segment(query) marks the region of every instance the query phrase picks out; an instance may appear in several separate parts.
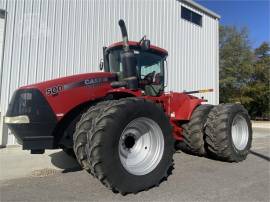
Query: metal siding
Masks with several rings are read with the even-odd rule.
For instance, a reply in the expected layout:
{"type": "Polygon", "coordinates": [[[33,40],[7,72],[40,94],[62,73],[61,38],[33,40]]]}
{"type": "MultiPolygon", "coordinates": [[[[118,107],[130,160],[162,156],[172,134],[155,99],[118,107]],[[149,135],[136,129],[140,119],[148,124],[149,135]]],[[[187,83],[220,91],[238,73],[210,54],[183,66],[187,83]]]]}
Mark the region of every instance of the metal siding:
{"type": "Polygon", "coordinates": [[[6,10],[6,0],[0,0],[0,9],[6,10]]]}
{"type": "MultiPolygon", "coordinates": [[[[4,15],[3,18],[1,15],[0,18],[0,83],[2,79],[2,60],[4,47],[4,43],[5,29],[5,24],[6,20],[4,15]]],[[[0,95],[1,93],[1,82],[0,84],[0,95]]],[[[0,111],[1,113],[1,109],[0,107],[0,111]]]]}
{"type": "MultiPolygon", "coordinates": [[[[80,0],[0,0],[0,8],[7,9],[6,46],[4,51],[3,72],[3,79],[1,99],[1,107],[3,114],[5,113],[11,96],[15,89],[20,86],[68,75],[86,72],[98,71],[99,60],[102,56],[102,46],[121,40],[121,35],[118,25],[118,19],[123,18],[126,22],[130,40],[139,40],[144,34],[155,44],[168,50],[169,54],[168,61],[168,91],[175,91],[192,90],[206,88],[214,88],[215,93],[200,94],[214,104],[218,104],[218,20],[196,9],[176,0],[94,0],[90,1],[80,0]],[[181,4],[203,16],[203,23],[202,28],[181,18],[181,4]]],[[[9,135],[8,145],[15,143],[13,136],[9,135]]]]}

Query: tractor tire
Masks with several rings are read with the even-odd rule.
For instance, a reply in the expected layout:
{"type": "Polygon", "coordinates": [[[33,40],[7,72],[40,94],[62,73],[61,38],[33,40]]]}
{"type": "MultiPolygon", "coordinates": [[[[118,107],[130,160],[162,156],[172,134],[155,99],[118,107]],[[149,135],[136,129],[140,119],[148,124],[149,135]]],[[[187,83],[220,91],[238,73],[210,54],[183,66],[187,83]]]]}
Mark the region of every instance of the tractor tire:
{"type": "Polygon", "coordinates": [[[92,122],[91,132],[87,134],[88,136],[88,141],[86,149],[91,171],[103,184],[114,192],[119,192],[123,195],[130,193],[136,193],[157,186],[171,174],[173,162],[174,146],[174,141],[171,126],[167,117],[161,107],[156,104],[144,99],[134,98],[124,98],[102,108],[99,113],[92,122]]]}
{"type": "Polygon", "coordinates": [[[199,105],[193,112],[191,118],[189,122],[182,125],[183,131],[184,141],[177,147],[179,147],[185,152],[190,154],[199,156],[203,156],[206,154],[204,140],[204,134],[205,124],[207,120],[208,115],[210,111],[213,107],[213,105],[203,104],[205,105],[199,105]]]}
{"type": "Polygon", "coordinates": [[[77,123],[75,132],[73,136],[73,143],[74,141],[73,148],[74,152],[78,162],[80,164],[82,168],[89,172],[91,171],[90,168],[89,162],[87,161],[87,157],[86,153],[85,148],[87,141],[87,133],[91,130],[92,124],[92,120],[99,114],[103,107],[113,103],[113,101],[103,101],[89,108],[89,110],[82,115],[80,121],[77,123]]]}
{"type": "Polygon", "coordinates": [[[238,104],[221,104],[214,107],[210,112],[207,119],[205,132],[206,136],[205,140],[206,142],[206,148],[209,155],[215,158],[223,161],[234,162],[238,162],[244,160],[248,154],[250,150],[252,141],[252,131],[251,122],[247,111],[242,105],[238,104]]]}

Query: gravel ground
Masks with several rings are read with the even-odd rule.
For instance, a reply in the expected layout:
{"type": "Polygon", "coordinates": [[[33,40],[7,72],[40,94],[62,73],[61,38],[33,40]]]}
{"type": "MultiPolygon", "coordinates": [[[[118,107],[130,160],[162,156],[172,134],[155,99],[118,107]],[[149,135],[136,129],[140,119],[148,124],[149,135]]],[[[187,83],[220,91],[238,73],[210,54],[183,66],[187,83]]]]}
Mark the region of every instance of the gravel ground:
{"type": "MultiPolygon", "coordinates": [[[[175,168],[172,175],[158,187],[136,194],[130,194],[126,196],[115,194],[103,187],[100,182],[84,171],[80,170],[77,163],[72,160],[61,162],[61,159],[69,158],[61,151],[50,154],[52,164],[60,169],[55,169],[52,167],[47,167],[43,169],[38,169],[31,172],[32,176],[25,177],[21,178],[0,180],[1,201],[270,201],[270,130],[266,128],[255,128],[253,145],[251,153],[245,161],[238,163],[229,163],[217,161],[205,158],[188,155],[178,151],[174,156],[175,162],[175,168]]],[[[14,165],[14,161],[10,164],[14,165]]]]}

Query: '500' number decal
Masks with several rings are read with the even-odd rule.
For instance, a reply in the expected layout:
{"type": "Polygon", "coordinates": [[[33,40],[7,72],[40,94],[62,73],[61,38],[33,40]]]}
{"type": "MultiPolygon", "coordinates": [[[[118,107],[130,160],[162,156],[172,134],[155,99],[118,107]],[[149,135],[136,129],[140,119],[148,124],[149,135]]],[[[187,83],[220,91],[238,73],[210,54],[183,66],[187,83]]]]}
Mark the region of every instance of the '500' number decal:
{"type": "Polygon", "coordinates": [[[57,85],[59,86],[56,86],[49,88],[46,89],[46,94],[49,95],[56,95],[64,89],[65,88],[61,85],[57,85]]]}

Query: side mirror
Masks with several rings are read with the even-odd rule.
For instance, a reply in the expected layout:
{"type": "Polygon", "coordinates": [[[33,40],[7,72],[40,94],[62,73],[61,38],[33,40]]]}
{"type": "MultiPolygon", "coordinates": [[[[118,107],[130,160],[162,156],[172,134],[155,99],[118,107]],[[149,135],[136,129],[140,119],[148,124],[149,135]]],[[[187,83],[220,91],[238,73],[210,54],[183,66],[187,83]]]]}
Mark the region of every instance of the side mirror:
{"type": "Polygon", "coordinates": [[[100,71],[102,71],[104,67],[104,63],[103,59],[100,59],[99,67],[100,71]]]}
{"type": "Polygon", "coordinates": [[[149,39],[145,39],[141,41],[140,45],[142,50],[146,50],[150,49],[150,40],[149,39]]]}

